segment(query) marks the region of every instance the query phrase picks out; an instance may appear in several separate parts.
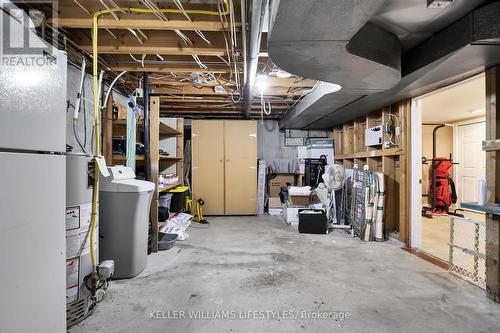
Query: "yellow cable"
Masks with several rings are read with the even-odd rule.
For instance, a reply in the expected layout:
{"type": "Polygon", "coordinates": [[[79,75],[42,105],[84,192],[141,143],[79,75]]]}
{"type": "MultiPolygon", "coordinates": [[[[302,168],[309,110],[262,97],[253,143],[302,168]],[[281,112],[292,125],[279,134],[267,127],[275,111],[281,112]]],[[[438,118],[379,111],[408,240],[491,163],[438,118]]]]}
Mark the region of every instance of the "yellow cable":
{"type": "MultiPolygon", "coordinates": [[[[112,8],[97,12],[93,15],[92,32],[92,36],[93,50],[92,54],[93,62],[94,111],[94,117],[95,149],[94,153],[96,157],[100,155],[100,132],[99,111],[98,80],[98,20],[100,16],[114,12],[123,12],[123,11],[135,13],[154,14],[153,10],[141,8],[112,8]]],[[[97,212],[97,208],[99,185],[99,170],[96,162],[95,164],[94,177],[95,180],[93,188],[92,201],[91,229],[90,232],[90,249],[93,272],[95,272],[97,267],[97,260],[93,243],[95,231],[97,212]]],[[[231,13],[231,9],[228,0],[224,0],[225,8],[225,12],[202,10],[185,10],[185,13],[190,14],[211,15],[216,16],[223,15],[227,15],[231,13]]],[[[170,13],[183,14],[183,11],[176,9],[161,9],[161,13],[170,13]]]]}

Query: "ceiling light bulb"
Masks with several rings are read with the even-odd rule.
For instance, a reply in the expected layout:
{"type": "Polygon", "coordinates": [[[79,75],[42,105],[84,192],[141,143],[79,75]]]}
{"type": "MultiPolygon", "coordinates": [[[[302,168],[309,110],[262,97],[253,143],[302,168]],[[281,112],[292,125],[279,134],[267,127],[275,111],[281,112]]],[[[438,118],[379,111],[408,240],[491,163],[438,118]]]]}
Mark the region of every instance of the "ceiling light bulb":
{"type": "Polygon", "coordinates": [[[256,81],[256,86],[258,90],[262,92],[268,88],[269,84],[268,80],[268,76],[264,74],[261,74],[257,76],[256,81]]]}
{"type": "Polygon", "coordinates": [[[292,76],[293,75],[283,70],[279,70],[276,74],[277,77],[280,78],[288,78],[292,76]]]}

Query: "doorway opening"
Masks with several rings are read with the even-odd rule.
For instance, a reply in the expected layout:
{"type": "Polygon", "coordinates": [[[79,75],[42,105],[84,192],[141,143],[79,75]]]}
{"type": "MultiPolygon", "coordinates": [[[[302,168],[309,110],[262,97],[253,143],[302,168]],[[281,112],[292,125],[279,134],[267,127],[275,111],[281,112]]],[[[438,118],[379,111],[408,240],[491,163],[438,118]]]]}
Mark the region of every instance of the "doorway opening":
{"type": "MultiPolygon", "coordinates": [[[[485,78],[482,74],[459,83],[414,99],[412,105],[412,127],[414,131],[412,137],[412,205],[411,246],[445,263],[450,263],[450,239],[454,234],[449,232],[453,217],[462,215],[467,219],[484,221],[484,214],[468,210],[461,210],[461,202],[478,202],[480,182],[486,177],[485,164],[485,154],[482,150],[482,142],[485,138],[486,125],[485,120],[485,78]]],[[[472,239],[467,230],[463,230],[463,237],[472,239]]]]}

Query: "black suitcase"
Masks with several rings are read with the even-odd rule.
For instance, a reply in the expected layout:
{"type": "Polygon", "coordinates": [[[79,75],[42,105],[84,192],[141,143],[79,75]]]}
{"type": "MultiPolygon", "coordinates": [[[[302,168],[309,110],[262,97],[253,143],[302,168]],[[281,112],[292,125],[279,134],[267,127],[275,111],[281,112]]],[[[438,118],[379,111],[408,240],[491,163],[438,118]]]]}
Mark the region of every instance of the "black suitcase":
{"type": "Polygon", "coordinates": [[[299,222],[298,229],[299,233],[320,234],[328,234],[328,223],[325,210],[321,209],[310,209],[306,208],[304,209],[299,209],[298,215],[299,217],[299,222]]]}

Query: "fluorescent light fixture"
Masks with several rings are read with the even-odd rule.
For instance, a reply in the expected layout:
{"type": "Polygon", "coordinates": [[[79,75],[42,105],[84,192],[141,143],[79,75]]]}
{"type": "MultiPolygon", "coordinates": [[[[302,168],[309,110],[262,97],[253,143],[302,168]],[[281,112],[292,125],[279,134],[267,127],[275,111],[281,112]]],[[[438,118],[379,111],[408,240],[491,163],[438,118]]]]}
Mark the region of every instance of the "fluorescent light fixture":
{"type": "Polygon", "coordinates": [[[451,4],[452,4],[454,0],[427,0],[427,7],[431,9],[443,9],[447,7],[451,4]]]}
{"type": "Polygon", "coordinates": [[[269,86],[268,76],[264,74],[261,74],[257,76],[256,81],[256,85],[257,89],[261,92],[265,91],[269,86]]]}
{"type": "Polygon", "coordinates": [[[283,70],[279,70],[276,74],[277,77],[280,78],[288,78],[292,76],[293,75],[283,70]]]}

